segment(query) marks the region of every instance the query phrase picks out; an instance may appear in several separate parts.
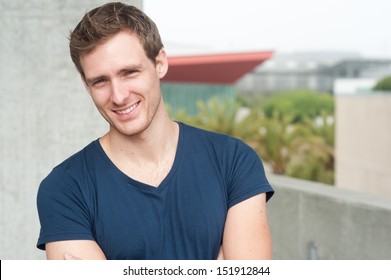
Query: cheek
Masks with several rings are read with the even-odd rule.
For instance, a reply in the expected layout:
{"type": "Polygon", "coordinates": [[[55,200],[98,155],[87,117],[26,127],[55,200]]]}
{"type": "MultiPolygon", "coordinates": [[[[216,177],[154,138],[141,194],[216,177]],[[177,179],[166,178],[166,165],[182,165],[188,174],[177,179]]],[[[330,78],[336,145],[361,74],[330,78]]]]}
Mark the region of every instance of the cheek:
{"type": "Polygon", "coordinates": [[[90,94],[90,95],[95,105],[98,107],[102,106],[107,103],[110,98],[110,96],[109,95],[104,93],[105,92],[99,92],[97,91],[90,94]]]}
{"type": "Polygon", "coordinates": [[[145,99],[149,99],[152,100],[148,102],[151,102],[156,99],[159,94],[160,96],[160,84],[155,82],[154,80],[148,79],[141,80],[143,79],[141,79],[136,81],[136,80],[132,81],[132,83],[128,85],[127,89],[132,93],[135,94],[140,95],[145,99]]]}

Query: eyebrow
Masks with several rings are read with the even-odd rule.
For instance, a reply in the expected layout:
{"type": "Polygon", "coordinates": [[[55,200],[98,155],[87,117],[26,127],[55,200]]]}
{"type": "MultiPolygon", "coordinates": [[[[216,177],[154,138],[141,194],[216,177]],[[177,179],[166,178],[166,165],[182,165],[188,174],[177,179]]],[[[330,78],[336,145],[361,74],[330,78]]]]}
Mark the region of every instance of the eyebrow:
{"type": "Polygon", "coordinates": [[[127,71],[131,70],[133,71],[141,69],[142,66],[138,64],[128,64],[130,65],[126,65],[120,69],[117,73],[118,74],[122,74],[127,71]]]}
{"type": "MultiPolygon", "coordinates": [[[[120,75],[130,70],[134,71],[138,70],[142,68],[142,65],[138,64],[128,64],[130,65],[126,65],[116,72],[117,75],[120,75]]],[[[91,85],[92,84],[96,81],[102,79],[107,79],[109,78],[105,75],[101,75],[97,76],[94,76],[90,78],[85,78],[87,85],[91,85]]]]}

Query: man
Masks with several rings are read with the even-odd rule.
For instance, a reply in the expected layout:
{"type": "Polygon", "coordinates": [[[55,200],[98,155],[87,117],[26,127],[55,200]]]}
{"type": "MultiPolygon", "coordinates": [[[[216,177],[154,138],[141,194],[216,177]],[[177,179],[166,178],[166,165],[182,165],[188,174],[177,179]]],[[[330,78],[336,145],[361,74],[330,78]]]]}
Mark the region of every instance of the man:
{"type": "Polygon", "coordinates": [[[80,74],[85,87],[99,111],[109,124],[109,132],[56,167],[41,183],[37,200],[41,226],[38,248],[46,250],[48,259],[78,258],[83,259],[256,259],[271,258],[271,241],[266,212],[266,202],[274,192],[265,177],[262,163],[253,150],[239,140],[228,136],[205,131],[169,119],[162,97],[159,80],[164,77],[168,70],[167,58],[156,26],[143,12],[134,7],[119,3],[109,3],[88,12],[70,35],[70,50],[72,59],[80,74]]]}

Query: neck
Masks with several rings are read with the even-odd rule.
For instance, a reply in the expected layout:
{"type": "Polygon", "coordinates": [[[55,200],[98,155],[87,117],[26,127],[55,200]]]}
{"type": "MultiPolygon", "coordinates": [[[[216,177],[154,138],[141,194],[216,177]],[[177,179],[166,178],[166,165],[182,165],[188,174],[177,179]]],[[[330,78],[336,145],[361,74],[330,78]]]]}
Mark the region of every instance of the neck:
{"type": "Polygon", "coordinates": [[[121,134],[113,130],[109,131],[106,135],[101,138],[100,142],[106,152],[111,158],[115,158],[121,161],[123,160],[141,164],[148,162],[158,164],[166,160],[167,155],[175,154],[178,140],[179,128],[178,124],[167,117],[160,120],[159,123],[154,123],[142,133],[136,135],[128,136],[121,134]]]}

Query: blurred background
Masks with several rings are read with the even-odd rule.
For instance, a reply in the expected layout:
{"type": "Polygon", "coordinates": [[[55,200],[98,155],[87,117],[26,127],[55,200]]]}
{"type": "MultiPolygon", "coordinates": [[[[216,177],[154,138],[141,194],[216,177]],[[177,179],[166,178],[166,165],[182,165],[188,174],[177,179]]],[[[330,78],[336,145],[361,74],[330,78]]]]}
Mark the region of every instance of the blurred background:
{"type": "MultiPolygon", "coordinates": [[[[269,216],[273,239],[273,258],[278,259],[391,259],[391,74],[391,38],[389,34],[391,2],[386,0],[347,0],[309,1],[258,0],[224,1],[134,0],[125,2],[142,8],[157,24],[169,57],[170,69],[162,84],[163,94],[172,118],[203,128],[239,137],[252,146],[262,159],[276,194],[268,204],[269,216]]],[[[35,201],[39,183],[53,167],[103,134],[108,128],[86,93],[69,56],[67,36],[87,10],[108,1],[88,0],[60,0],[0,1],[0,112],[1,116],[0,147],[0,259],[43,259],[46,255],[35,247],[39,232],[39,224],[35,201]]]]}

